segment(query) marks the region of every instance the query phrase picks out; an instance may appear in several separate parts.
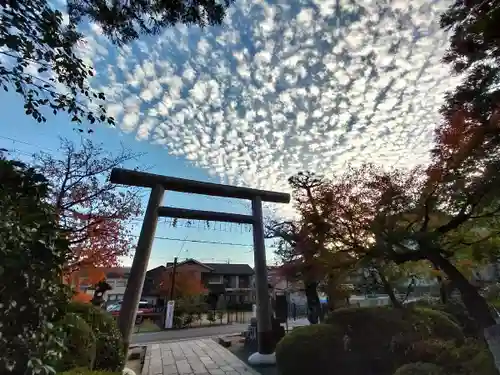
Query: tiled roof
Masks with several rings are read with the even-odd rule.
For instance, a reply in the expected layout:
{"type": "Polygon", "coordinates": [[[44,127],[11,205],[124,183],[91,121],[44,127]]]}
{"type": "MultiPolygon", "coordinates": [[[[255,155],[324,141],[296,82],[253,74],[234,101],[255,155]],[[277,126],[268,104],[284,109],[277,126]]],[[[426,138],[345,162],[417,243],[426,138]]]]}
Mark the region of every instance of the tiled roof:
{"type": "MultiPolygon", "coordinates": [[[[190,262],[194,262],[212,269],[212,273],[216,274],[233,275],[254,275],[254,270],[247,264],[242,264],[220,263],[204,263],[197,261],[194,259],[189,259],[178,263],[178,266],[190,262]]],[[[172,262],[167,263],[167,267],[173,266],[172,262]]]]}
{"type": "Polygon", "coordinates": [[[111,267],[107,268],[102,268],[102,270],[105,274],[107,279],[108,278],[117,278],[128,277],[130,273],[131,268],[129,267],[111,267]]]}
{"type": "Polygon", "coordinates": [[[220,263],[203,263],[206,265],[214,269],[213,273],[217,274],[232,275],[254,275],[254,270],[247,264],[242,264],[220,263]]]}

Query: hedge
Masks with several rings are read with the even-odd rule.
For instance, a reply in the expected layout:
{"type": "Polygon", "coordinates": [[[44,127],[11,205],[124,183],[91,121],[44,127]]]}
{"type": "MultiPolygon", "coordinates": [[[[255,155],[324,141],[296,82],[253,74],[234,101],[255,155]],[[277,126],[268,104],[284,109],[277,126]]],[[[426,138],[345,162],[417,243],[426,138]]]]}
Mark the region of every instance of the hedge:
{"type": "Polygon", "coordinates": [[[121,375],[121,372],[113,372],[102,370],[90,370],[86,368],[76,368],[64,372],[62,373],[57,373],[60,375],[121,375]]]}
{"type": "Polygon", "coordinates": [[[125,363],[124,342],[115,320],[109,313],[101,309],[90,304],[76,302],[72,302],[69,307],[69,311],[77,314],[83,318],[90,326],[96,338],[96,357],[94,365],[94,369],[98,370],[117,371],[121,371],[125,363]]]}
{"type": "Polygon", "coordinates": [[[78,367],[92,368],[96,357],[96,339],[91,328],[81,316],[69,312],[59,324],[63,327],[65,334],[64,345],[66,350],[57,364],[57,370],[62,371],[78,367]]]}
{"type": "Polygon", "coordinates": [[[369,307],[367,308],[344,308],[335,311],[328,316],[326,325],[316,325],[305,327],[286,336],[278,345],[277,358],[278,367],[282,373],[288,375],[303,374],[304,369],[318,368],[318,374],[327,374],[324,368],[331,368],[336,375],[364,373],[378,373],[389,374],[408,361],[405,357],[407,348],[413,343],[433,338],[460,343],[465,340],[459,326],[445,314],[431,309],[414,308],[402,310],[389,307],[369,307]],[[307,355],[300,355],[298,351],[307,349],[307,355]]]}
{"type": "Polygon", "coordinates": [[[342,370],[339,365],[338,361],[332,360],[332,356],[336,353],[342,353],[344,347],[340,331],[335,326],[328,324],[319,324],[295,328],[279,342],[276,348],[276,359],[279,373],[289,375],[316,374],[314,375],[329,374],[343,374],[342,370]]]}
{"type": "Polygon", "coordinates": [[[432,363],[418,362],[404,365],[397,369],[394,375],[447,375],[444,370],[440,367],[432,363]]]}

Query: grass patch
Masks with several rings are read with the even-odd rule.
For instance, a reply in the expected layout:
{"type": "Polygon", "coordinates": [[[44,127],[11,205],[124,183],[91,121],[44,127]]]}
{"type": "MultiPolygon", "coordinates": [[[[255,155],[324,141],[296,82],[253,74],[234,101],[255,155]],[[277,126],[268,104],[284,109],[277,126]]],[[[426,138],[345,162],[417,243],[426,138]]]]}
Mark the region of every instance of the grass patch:
{"type": "Polygon", "coordinates": [[[162,331],[161,327],[160,327],[153,321],[149,319],[144,319],[142,323],[138,325],[135,325],[134,329],[134,333],[138,333],[157,332],[162,331]]]}

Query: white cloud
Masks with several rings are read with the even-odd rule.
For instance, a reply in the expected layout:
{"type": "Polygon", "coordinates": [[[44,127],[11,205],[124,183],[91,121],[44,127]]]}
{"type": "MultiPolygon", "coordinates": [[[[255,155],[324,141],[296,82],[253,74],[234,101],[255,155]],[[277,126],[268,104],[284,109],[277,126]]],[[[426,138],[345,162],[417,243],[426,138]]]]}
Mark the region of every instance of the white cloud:
{"type": "Polygon", "coordinates": [[[409,167],[427,160],[435,126],[440,120],[438,111],[444,94],[456,81],[440,60],[447,45],[447,35],[439,29],[439,15],[450,1],[398,0],[382,2],[372,0],[308,2],[304,0],[282,3],[248,2],[242,0],[232,7],[224,27],[204,29],[181,27],[169,30],[156,38],[147,38],[119,50],[114,58],[108,52],[112,46],[98,47],[94,43],[103,43],[100,37],[91,38],[87,56],[92,55],[98,65],[106,64],[107,77],[99,77],[99,85],[120,94],[112,96],[123,109],[109,105],[124,131],[137,131],[137,137],[163,144],[170,153],[183,156],[227,181],[259,188],[288,191],[287,178],[300,170],[311,169],[325,174],[339,171],[348,162],[374,161],[389,167],[409,167]],[[99,60],[105,50],[105,60],[99,60]]]}

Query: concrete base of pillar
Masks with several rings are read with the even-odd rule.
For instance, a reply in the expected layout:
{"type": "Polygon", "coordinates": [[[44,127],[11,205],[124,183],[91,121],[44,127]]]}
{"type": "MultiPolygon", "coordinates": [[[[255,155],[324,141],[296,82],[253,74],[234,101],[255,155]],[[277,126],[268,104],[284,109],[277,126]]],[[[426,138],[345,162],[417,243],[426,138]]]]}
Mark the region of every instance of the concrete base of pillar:
{"type": "Polygon", "coordinates": [[[257,352],[252,354],[251,354],[248,359],[248,363],[251,365],[272,365],[276,364],[276,358],[275,353],[269,354],[262,354],[257,352]]]}
{"type": "Polygon", "coordinates": [[[128,368],[125,367],[122,373],[122,375],[136,375],[136,374],[132,369],[128,368]]]}

